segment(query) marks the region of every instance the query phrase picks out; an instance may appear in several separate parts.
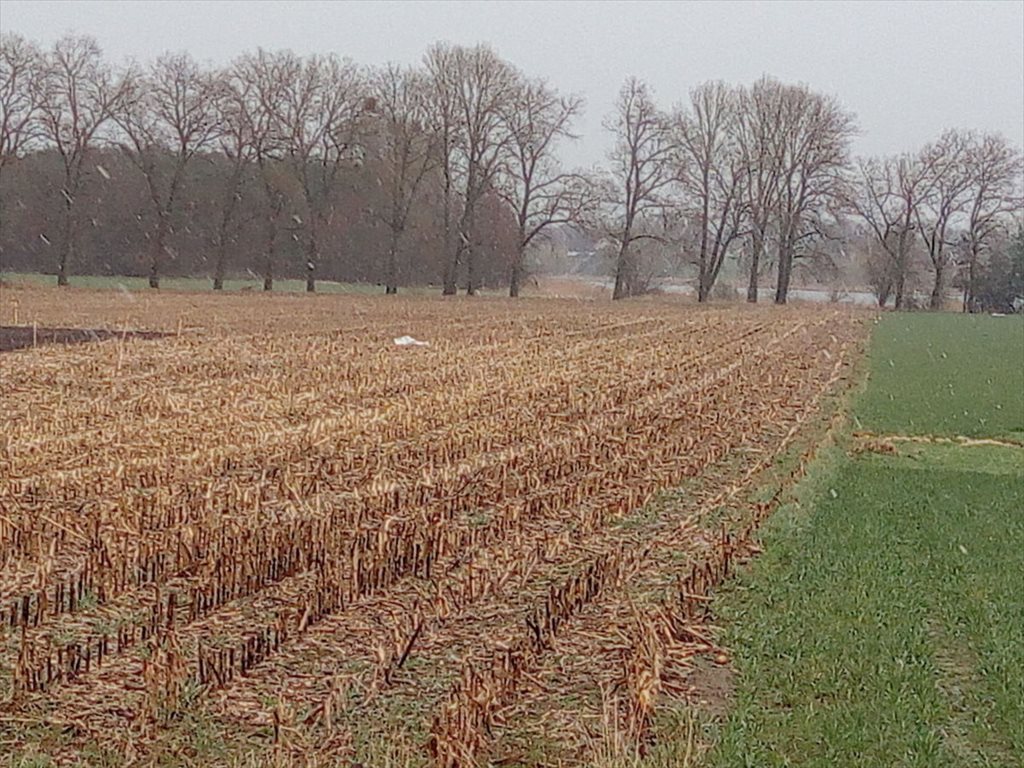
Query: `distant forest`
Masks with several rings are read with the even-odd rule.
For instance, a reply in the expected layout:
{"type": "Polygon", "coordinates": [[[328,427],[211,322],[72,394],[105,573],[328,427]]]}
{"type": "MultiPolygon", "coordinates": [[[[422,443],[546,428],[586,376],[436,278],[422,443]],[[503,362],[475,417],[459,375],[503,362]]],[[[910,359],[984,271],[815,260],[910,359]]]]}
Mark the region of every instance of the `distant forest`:
{"type": "Polygon", "coordinates": [[[785,303],[795,279],[826,285],[851,284],[874,292],[880,305],[943,307],[954,294],[964,310],[1018,308],[1024,298],[1024,164],[1020,148],[1000,135],[949,129],[916,152],[864,159],[851,155],[857,120],[835,97],[767,77],[747,86],[708,81],[686,94],[667,94],[681,105],[664,109],[644,82],[628,77],[605,124],[615,143],[603,167],[570,170],[558,158],[584,107],[583,99],[525,75],[487,46],[433,45],[418,66],[364,67],[337,56],[256,50],[219,69],[202,66],[185,53],[168,53],[142,65],[114,66],[92,38],[68,34],[47,50],[14,33],[0,39],[0,270],[50,273],[61,286],[74,274],[147,276],[154,289],[164,276],[206,276],[219,288],[228,277],[253,275],[272,291],[276,279],[300,277],[313,292],[318,280],[377,283],[390,294],[407,285],[436,285],[444,294],[502,287],[515,297],[532,271],[572,267],[568,252],[589,254],[613,283],[614,299],[646,293],[670,276],[691,283],[700,302],[714,297],[726,278],[756,301],[759,288],[772,287],[776,303],[785,303]]]}

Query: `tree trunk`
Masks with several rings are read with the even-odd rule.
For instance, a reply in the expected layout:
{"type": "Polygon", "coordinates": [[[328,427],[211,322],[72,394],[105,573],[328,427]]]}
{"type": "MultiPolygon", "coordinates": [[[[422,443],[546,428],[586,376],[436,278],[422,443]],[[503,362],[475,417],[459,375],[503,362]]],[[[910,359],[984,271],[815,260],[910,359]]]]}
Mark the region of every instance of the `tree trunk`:
{"type": "Polygon", "coordinates": [[[779,273],[774,302],[778,305],[783,305],[787,303],[789,286],[789,266],[784,264],[779,264],[779,273]]]}
{"type": "Polygon", "coordinates": [[[457,294],[457,285],[456,274],[458,265],[457,260],[449,260],[446,264],[442,294],[446,296],[452,296],[457,294]]]}
{"type": "Polygon", "coordinates": [[[264,292],[273,291],[274,277],[274,272],[276,265],[276,248],[278,224],[284,205],[283,196],[278,194],[267,178],[267,170],[261,161],[260,168],[266,205],[266,232],[264,270],[264,292]]]}
{"type": "Polygon", "coordinates": [[[703,205],[701,221],[702,228],[699,257],[698,284],[698,303],[704,303],[707,299],[709,290],[708,279],[709,272],[708,259],[708,221],[709,215],[708,174],[706,168],[703,174],[703,205]]]}
{"type": "Polygon", "coordinates": [[[968,263],[968,277],[965,285],[964,296],[964,304],[963,309],[966,314],[973,311],[974,298],[976,285],[976,267],[978,255],[978,249],[972,240],[970,256],[968,263]]]}
{"type": "Polygon", "coordinates": [[[452,247],[452,185],[448,155],[448,146],[446,137],[445,150],[445,159],[443,169],[444,180],[443,209],[443,250],[444,266],[442,295],[448,296],[457,295],[458,249],[452,247]]]}
{"type": "Polygon", "coordinates": [[[892,288],[891,284],[884,285],[879,292],[877,298],[879,308],[884,308],[888,301],[892,288]]]}
{"type": "MultiPolygon", "coordinates": [[[[6,208],[0,205],[0,243],[4,242],[3,241],[4,223],[7,216],[6,208]]],[[[5,158],[0,158],[0,170],[1,172],[5,161],[5,158]]],[[[0,174],[0,189],[4,188],[2,177],[0,174]]],[[[2,196],[0,196],[0,203],[2,203],[2,196]]]]}
{"type": "Polygon", "coordinates": [[[522,244],[524,235],[520,234],[519,244],[512,263],[509,288],[509,296],[512,298],[518,298],[520,294],[520,290],[523,276],[524,268],[525,249],[522,244]]]}
{"type": "Polygon", "coordinates": [[[509,298],[518,298],[520,294],[521,278],[521,270],[518,264],[513,263],[509,287],[509,298]]]}
{"type": "Polygon", "coordinates": [[[472,296],[476,294],[477,287],[476,282],[475,243],[474,244],[475,230],[475,224],[474,220],[473,209],[470,207],[465,220],[465,226],[460,237],[464,238],[464,251],[466,267],[466,294],[472,296]]]}
{"type": "Polygon", "coordinates": [[[944,288],[944,265],[941,261],[935,264],[935,279],[929,305],[931,310],[940,310],[942,307],[944,288]]]}
{"type": "Polygon", "coordinates": [[[222,290],[227,256],[228,234],[238,199],[238,191],[241,173],[241,166],[236,164],[230,180],[227,195],[222,204],[222,213],[218,232],[217,253],[217,261],[215,269],[213,290],[222,290]]]}
{"type": "Polygon", "coordinates": [[[457,294],[458,274],[462,249],[461,244],[453,247],[450,234],[446,238],[445,245],[446,249],[445,256],[445,264],[444,281],[442,294],[446,296],[453,296],[457,294]]]}
{"type": "Polygon", "coordinates": [[[68,285],[68,270],[70,262],[74,254],[74,236],[73,209],[70,201],[66,201],[62,235],[57,276],[57,285],[63,287],[68,285]]]}
{"type": "Polygon", "coordinates": [[[708,267],[706,254],[702,252],[700,257],[698,273],[697,294],[698,303],[702,303],[706,302],[710,291],[710,271],[708,267]]]}
{"type": "Polygon", "coordinates": [[[629,297],[632,291],[632,284],[631,270],[629,262],[630,256],[628,239],[624,238],[618,257],[612,299],[617,300],[629,297]]]}
{"type": "Polygon", "coordinates": [[[152,252],[149,279],[149,287],[152,289],[159,289],[160,285],[162,260],[165,245],[167,230],[166,218],[162,212],[158,216],[156,238],[155,236],[152,252]]]}
{"type": "MultiPolygon", "coordinates": [[[[710,299],[710,294],[714,287],[720,274],[721,269],[727,257],[729,247],[732,241],[732,236],[722,243],[720,237],[716,237],[715,251],[710,269],[708,275],[705,299],[710,299]]],[[[731,296],[735,296],[735,290],[730,291],[731,296]]]]}
{"type": "Polygon", "coordinates": [[[905,222],[898,235],[896,266],[897,270],[893,280],[894,288],[894,309],[899,310],[904,309],[906,280],[910,259],[910,250],[912,246],[910,238],[911,228],[908,222],[905,222]]]}
{"type": "Polygon", "coordinates": [[[311,233],[307,251],[307,262],[306,293],[314,293],[316,290],[316,276],[317,260],[318,254],[316,237],[314,233],[311,233]]]}
{"type": "Polygon", "coordinates": [[[224,275],[226,263],[226,244],[224,241],[223,231],[217,248],[217,258],[213,282],[213,290],[218,291],[223,289],[224,275]]]}
{"type": "Polygon", "coordinates": [[[464,253],[466,268],[466,294],[470,296],[475,295],[476,291],[475,256],[475,245],[476,229],[475,222],[477,205],[482,197],[484,190],[477,180],[480,169],[475,161],[470,161],[467,168],[466,191],[463,210],[458,227],[459,246],[456,250],[464,253]]]}
{"type": "Polygon", "coordinates": [[[276,257],[276,216],[272,213],[272,218],[268,220],[268,224],[265,257],[263,274],[264,278],[263,291],[268,292],[273,291],[274,277],[274,269],[276,257]]]}
{"type": "Polygon", "coordinates": [[[780,242],[778,272],[775,299],[775,303],[779,305],[786,304],[787,302],[792,270],[792,250],[785,244],[780,242]]]}
{"type": "Polygon", "coordinates": [[[466,248],[467,279],[466,288],[466,295],[475,297],[477,290],[475,268],[475,250],[471,241],[466,248]]]}
{"type": "Polygon", "coordinates": [[[747,301],[750,303],[757,303],[758,299],[758,294],[759,270],[760,260],[764,245],[764,241],[763,237],[760,233],[755,231],[752,241],[752,249],[751,262],[747,294],[747,301]]]}
{"type": "Polygon", "coordinates": [[[57,276],[57,286],[64,287],[68,285],[67,267],[68,255],[66,251],[61,256],[57,276]]]}
{"type": "Polygon", "coordinates": [[[396,227],[392,227],[387,260],[387,272],[386,295],[394,295],[398,293],[398,251],[400,234],[400,230],[396,227]]]}

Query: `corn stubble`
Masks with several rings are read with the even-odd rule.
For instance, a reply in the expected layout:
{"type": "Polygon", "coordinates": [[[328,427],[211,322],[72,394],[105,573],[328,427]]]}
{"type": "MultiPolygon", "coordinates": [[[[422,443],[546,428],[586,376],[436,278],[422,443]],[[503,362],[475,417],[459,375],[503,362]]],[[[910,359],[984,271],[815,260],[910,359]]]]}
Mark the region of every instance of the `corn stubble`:
{"type": "MultiPolygon", "coordinates": [[[[831,310],[685,312],[669,303],[613,308],[563,303],[311,302],[311,318],[287,311],[292,299],[269,300],[255,329],[220,306],[197,328],[180,297],[168,296],[134,308],[136,326],[187,329],[161,340],[118,339],[72,348],[42,348],[17,353],[18,366],[8,366],[12,408],[4,415],[0,510],[0,621],[3,625],[0,724],[22,722],[39,712],[74,736],[53,753],[56,762],[74,764],[94,740],[118,743],[131,755],[145,755],[190,707],[212,714],[225,730],[264,740],[255,757],[281,764],[356,755],[361,742],[392,729],[418,758],[442,766],[475,766],[492,754],[509,717],[529,721],[562,684],[555,669],[566,652],[603,663],[588,680],[605,693],[599,719],[632,749],[646,750],[659,701],[685,689],[685,658],[703,641],[700,626],[709,593],[751,549],[751,535],[770,503],[733,530],[714,528],[707,515],[735,496],[789,444],[837,381],[863,333],[863,317],[831,310]],[[696,490],[675,512],[647,520],[642,512],[659,492],[686,482],[696,490]],[[403,332],[431,339],[430,348],[396,349],[389,340],[403,332]],[[414,714],[389,722],[388,715],[412,701],[414,714]]],[[[48,317],[57,311],[34,294],[21,297],[19,312],[48,317]]]]}

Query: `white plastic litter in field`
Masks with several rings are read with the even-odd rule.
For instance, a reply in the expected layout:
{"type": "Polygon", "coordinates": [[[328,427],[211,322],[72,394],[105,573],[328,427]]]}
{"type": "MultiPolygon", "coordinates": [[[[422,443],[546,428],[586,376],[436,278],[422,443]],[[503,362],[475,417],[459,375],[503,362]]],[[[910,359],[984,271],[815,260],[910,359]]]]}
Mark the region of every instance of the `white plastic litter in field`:
{"type": "Polygon", "coordinates": [[[408,335],[400,337],[394,339],[394,344],[400,346],[429,346],[429,342],[418,340],[408,335]]]}

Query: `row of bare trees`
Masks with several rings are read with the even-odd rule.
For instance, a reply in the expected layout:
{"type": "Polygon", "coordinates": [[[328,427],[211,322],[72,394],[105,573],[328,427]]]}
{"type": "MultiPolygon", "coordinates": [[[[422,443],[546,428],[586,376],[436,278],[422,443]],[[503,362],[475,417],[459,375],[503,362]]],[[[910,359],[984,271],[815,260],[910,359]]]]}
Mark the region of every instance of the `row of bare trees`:
{"type": "Polygon", "coordinates": [[[953,270],[963,266],[964,306],[969,307],[978,269],[988,251],[1021,224],[1022,157],[1020,149],[999,135],[949,130],[916,154],[852,160],[849,145],[856,132],[855,118],[831,97],[765,77],[746,88],[711,81],[692,90],[688,103],[669,112],[658,109],[645,83],[627,80],[608,126],[617,137],[605,198],[614,227],[607,231],[617,246],[616,297],[644,290],[647,281],[633,250],[638,240],[649,239],[667,242],[695,267],[697,299],[707,300],[730,253],[742,249],[748,274],[747,300],[756,301],[765,258],[774,262],[776,303],[785,303],[796,259],[813,256],[825,241],[845,240],[868,250],[869,277],[882,305],[892,296],[900,309],[908,300],[907,280],[923,258],[933,276],[930,307],[941,308],[953,270]]]}
{"type": "Polygon", "coordinates": [[[635,79],[628,80],[620,94],[615,113],[606,125],[617,136],[609,179],[605,181],[608,220],[616,225],[607,231],[619,247],[614,295],[629,296],[647,287],[632,247],[645,238],[672,241],[696,268],[698,300],[706,301],[731,250],[743,242],[749,252],[749,301],[757,301],[758,282],[767,247],[775,245],[776,302],[786,302],[795,261],[804,240],[820,232],[822,220],[832,216],[842,198],[843,175],[849,164],[849,144],[855,132],[855,120],[835,99],[765,77],[748,88],[710,81],[692,90],[688,103],[668,112],[658,108],[647,85],[635,79]]]}
{"type": "Polygon", "coordinates": [[[77,249],[83,184],[92,171],[108,181],[111,174],[96,160],[113,147],[145,182],[152,232],[147,232],[150,286],[158,288],[187,185],[196,181],[196,166],[215,159],[220,176],[219,222],[209,241],[215,255],[214,288],[222,288],[231,242],[252,218],[266,230],[260,265],[270,289],[282,230],[302,239],[307,289],[313,292],[324,256],[323,237],[342,213],[338,204],[364,164],[372,164],[377,191],[363,190],[361,213],[388,231],[383,268],[389,294],[398,291],[400,255],[418,205],[438,209],[443,247],[443,291],[454,294],[461,278],[470,294],[481,284],[479,254],[493,237],[484,215],[497,202],[517,233],[507,255],[513,296],[523,280],[525,249],[550,226],[576,220],[588,190],[580,175],[562,172],[554,152],[583,106],[578,96],[562,97],[545,82],[528,78],[487,47],[433,46],[420,69],[390,65],[369,70],[332,55],[301,57],[287,51],[246,53],[221,71],[201,66],[186,54],[165,54],[146,66],[109,67],[91,37],[66,36],[45,52],[17,35],[3,36],[0,77],[4,166],[31,153],[56,152],[65,169],[56,193],[62,202],[57,279],[64,286],[77,249]],[[262,215],[243,217],[241,201],[257,194],[262,215]]]}
{"type": "MultiPolygon", "coordinates": [[[[373,265],[356,274],[374,275],[394,294],[402,281],[432,282],[435,268],[445,294],[475,293],[484,282],[505,281],[515,297],[527,276],[529,250],[560,226],[581,228],[613,252],[615,299],[647,291],[654,275],[647,254],[655,247],[693,270],[698,300],[707,301],[730,260],[747,275],[747,299],[754,302],[767,272],[775,272],[775,302],[786,302],[796,264],[856,228],[881,300],[904,305],[914,264],[926,259],[934,276],[932,306],[940,306],[953,272],[963,265],[969,285],[992,243],[1020,211],[1021,151],[999,136],[949,131],[914,155],[856,160],[850,155],[856,120],[835,98],[766,77],[746,87],[710,81],[694,89],[685,104],[662,110],[645,83],[630,77],[605,125],[615,139],[607,168],[570,172],[558,161],[558,148],[570,138],[584,103],[522,73],[486,46],[434,45],[420,67],[363,68],[339,57],[257,50],[222,68],[203,67],[186,54],[167,54],[146,65],[109,66],[92,38],[68,35],[47,51],[16,35],[4,34],[0,48],[0,195],[6,217],[31,220],[40,200],[26,189],[32,173],[9,183],[10,166],[56,156],[61,172],[50,197],[61,226],[37,234],[45,243],[57,237],[56,280],[63,286],[77,261],[83,222],[107,221],[111,187],[137,184],[146,204],[135,215],[143,236],[122,238],[124,249],[144,249],[150,285],[156,289],[171,260],[183,266],[182,250],[199,249],[218,290],[245,251],[245,267],[272,289],[275,274],[302,272],[310,292],[320,279],[369,250],[373,265]]],[[[22,226],[13,245],[25,248],[33,227],[22,226]]]]}
{"type": "Polygon", "coordinates": [[[907,299],[906,282],[913,269],[916,251],[924,251],[933,279],[929,303],[931,309],[941,308],[952,270],[963,266],[964,308],[972,306],[982,260],[997,242],[1004,241],[1011,226],[1020,226],[1022,157],[1020,151],[1000,136],[949,130],[914,154],[858,160],[850,205],[864,223],[875,247],[871,278],[882,305],[893,294],[896,308],[903,308],[907,299]]]}

